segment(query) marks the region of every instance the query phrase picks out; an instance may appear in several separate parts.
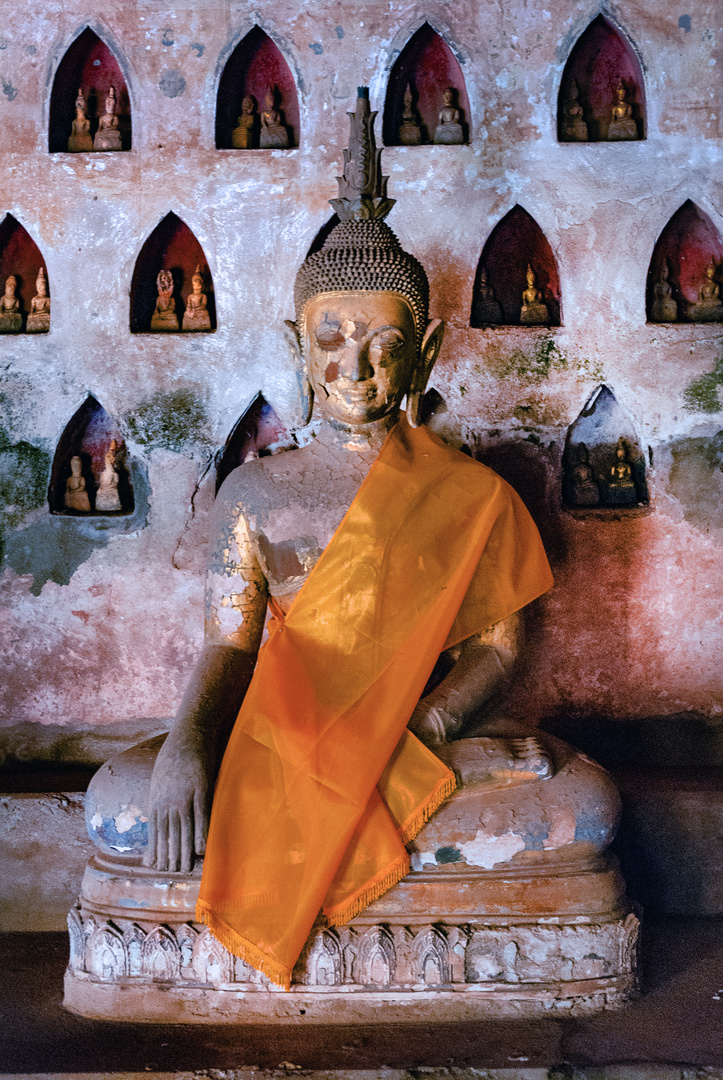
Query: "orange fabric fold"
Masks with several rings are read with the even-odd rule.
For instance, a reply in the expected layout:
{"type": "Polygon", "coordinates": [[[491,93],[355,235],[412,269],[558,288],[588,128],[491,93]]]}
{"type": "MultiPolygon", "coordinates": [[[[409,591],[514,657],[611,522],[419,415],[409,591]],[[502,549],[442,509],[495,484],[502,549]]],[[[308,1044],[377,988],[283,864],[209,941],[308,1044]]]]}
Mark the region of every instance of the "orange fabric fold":
{"type": "Polygon", "coordinates": [[[514,491],[491,470],[446,446],[424,428],[411,429],[403,419],[392,431],[343,520],[282,622],[274,620],[230,739],[217,782],[197,913],[222,943],[281,986],[290,987],[292,969],[320,912],[328,925],[345,922],[401,878],[410,869],[405,845],[454,788],[454,775],[405,727],[441,650],[511,615],[550,587],[553,582],[537,529],[514,491]]]}

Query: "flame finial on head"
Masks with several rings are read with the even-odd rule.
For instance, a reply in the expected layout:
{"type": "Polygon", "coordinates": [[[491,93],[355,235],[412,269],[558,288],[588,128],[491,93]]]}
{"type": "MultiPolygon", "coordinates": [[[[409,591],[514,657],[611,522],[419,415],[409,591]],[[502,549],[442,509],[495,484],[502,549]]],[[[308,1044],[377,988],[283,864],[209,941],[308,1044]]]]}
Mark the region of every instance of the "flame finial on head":
{"type": "Polygon", "coordinates": [[[381,175],[381,150],[375,148],[374,123],[377,113],[370,110],[368,87],[359,87],[355,113],[349,112],[350,124],[349,147],[344,150],[344,166],[343,175],[337,179],[339,189],[337,198],[329,200],[341,221],[383,220],[392,208],[395,200],[388,198],[386,190],[388,177],[381,175]]]}

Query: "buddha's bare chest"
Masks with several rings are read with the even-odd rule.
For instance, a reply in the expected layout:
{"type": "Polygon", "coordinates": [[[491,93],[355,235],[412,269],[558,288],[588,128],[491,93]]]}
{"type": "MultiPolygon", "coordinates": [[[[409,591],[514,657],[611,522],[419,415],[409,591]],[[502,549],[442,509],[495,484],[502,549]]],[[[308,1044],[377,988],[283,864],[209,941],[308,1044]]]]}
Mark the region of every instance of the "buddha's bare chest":
{"type": "Polygon", "coordinates": [[[292,453],[267,460],[257,485],[248,491],[244,500],[243,512],[251,543],[272,595],[282,601],[296,594],[334,534],[368,472],[375,455],[348,451],[341,456],[318,451],[308,455],[292,453]]]}

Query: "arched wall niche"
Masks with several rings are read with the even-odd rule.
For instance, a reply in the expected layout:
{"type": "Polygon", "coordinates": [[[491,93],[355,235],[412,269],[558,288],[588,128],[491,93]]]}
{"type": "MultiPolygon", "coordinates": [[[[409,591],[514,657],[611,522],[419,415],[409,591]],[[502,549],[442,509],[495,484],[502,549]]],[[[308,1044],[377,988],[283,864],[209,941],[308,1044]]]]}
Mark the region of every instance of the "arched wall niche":
{"type": "Polygon", "coordinates": [[[75,114],[75,103],[80,87],[86,100],[86,111],[90,121],[90,134],[93,138],[97,132],[99,118],[104,110],[105,99],[110,86],[114,86],[116,93],[116,112],[123,151],[130,150],[132,145],[131,105],[126,80],[116,57],[111,49],[94,30],[87,26],[68,47],[56,71],[51,94],[49,115],[48,148],[51,153],[69,151],[68,143],[75,114]]]}
{"type": "Polygon", "coordinates": [[[455,91],[455,105],[461,112],[462,142],[469,142],[470,109],[466,86],[461,67],[450,47],[441,35],[425,22],[411,37],[392,66],[387,87],[383,115],[383,142],[389,146],[406,144],[400,134],[403,118],[405,89],[409,85],[412,93],[413,109],[419,117],[421,143],[433,143],[435,132],[443,105],[443,93],[448,86],[455,91]]]}
{"type": "Polygon", "coordinates": [[[518,204],[509,211],[496,225],[485,244],[478,264],[474,286],[470,325],[476,327],[495,325],[561,325],[561,307],[559,273],[552,249],[541,228],[530,214],[518,204]],[[547,310],[547,319],[543,322],[543,312],[537,312],[529,318],[539,314],[538,321],[525,323],[522,319],[523,293],[527,287],[527,273],[528,265],[534,270],[536,289],[542,294],[542,304],[547,310]]]}
{"type": "Polygon", "coordinates": [[[210,326],[205,329],[212,331],[216,329],[216,315],[212,277],[201,245],[189,227],[174,212],[169,212],[149,235],[139,253],[132,276],[130,300],[130,328],[133,333],[174,331],[183,332],[184,314],[189,296],[193,291],[193,275],[199,266],[203,282],[202,290],[206,297],[210,326]],[[172,319],[166,326],[153,325],[157,302],[159,298],[157,280],[160,270],[169,270],[173,279],[173,297],[177,327],[172,326],[172,319]]]}
{"type": "Polygon", "coordinates": [[[619,29],[600,13],[588,26],[575,43],[564,69],[558,97],[558,140],[564,142],[588,141],[593,142],[643,139],[647,136],[645,86],[641,64],[633,47],[619,29]],[[612,110],[620,78],[625,86],[625,100],[631,107],[634,126],[627,134],[621,129],[611,131],[612,110]],[[587,129],[583,131],[570,115],[569,107],[575,101],[583,113],[577,117],[587,129]]]}
{"type": "Polygon", "coordinates": [[[609,388],[602,383],[589,398],[578,417],[568,429],[563,457],[562,503],[569,508],[606,511],[635,508],[648,505],[649,499],[644,452],[632,421],[609,388]]]}
{"type": "Polygon", "coordinates": [[[290,148],[298,146],[300,137],[300,120],[297,90],[291,70],[280,49],[268,34],[257,25],[237,44],[225,65],[219,81],[216,108],[216,148],[221,149],[240,148],[235,145],[233,133],[237,126],[244,98],[251,95],[256,103],[255,120],[251,133],[251,149],[260,149],[260,114],[264,108],[264,99],[269,90],[276,91],[276,107],[286,131],[290,148]]]}
{"type": "Polygon", "coordinates": [[[15,294],[18,304],[14,319],[11,312],[0,311],[0,333],[27,332],[39,332],[49,328],[49,319],[47,324],[28,325],[28,316],[31,312],[32,302],[38,291],[37,280],[40,268],[44,271],[47,290],[49,296],[49,283],[45,261],[36,244],[27,231],[12,215],[6,214],[0,225],[0,297],[4,291],[8,277],[14,276],[16,280],[15,294]]]}
{"type": "Polygon", "coordinates": [[[93,396],[89,395],[67,424],[59,440],[53,462],[49,490],[49,505],[51,513],[77,517],[108,516],[113,517],[132,514],[135,504],[133,488],[128,466],[125,443],[118,424],[93,396]],[[116,444],[115,469],[118,475],[117,494],[120,505],[114,510],[97,508],[99,486],[106,463],[105,458],[114,440],[116,444]],[[73,471],[72,460],[75,456],[81,460],[79,472],[85,484],[79,487],[88,496],[88,509],[82,509],[83,496],[69,500],[76,505],[66,506],[67,483],[73,471]]]}
{"type": "Polygon", "coordinates": [[[288,431],[276,412],[260,392],[250,404],[236,424],[228,438],[217,467],[216,488],[217,493],[226,477],[237,467],[247,461],[279,452],[293,447],[294,443],[288,431]]]}
{"type": "Polygon", "coordinates": [[[648,270],[646,290],[646,307],[648,321],[654,323],[684,321],[723,322],[723,308],[720,303],[720,287],[723,276],[723,241],[718,230],[708,215],[688,199],[673,215],[663,229],[655,245],[648,270]],[[708,301],[701,302],[701,288],[711,294],[708,301]],[[712,281],[708,279],[706,271],[711,265],[714,269],[712,281]],[[712,284],[718,287],[716,300],[716,290],[708,287],[712,284]]]}

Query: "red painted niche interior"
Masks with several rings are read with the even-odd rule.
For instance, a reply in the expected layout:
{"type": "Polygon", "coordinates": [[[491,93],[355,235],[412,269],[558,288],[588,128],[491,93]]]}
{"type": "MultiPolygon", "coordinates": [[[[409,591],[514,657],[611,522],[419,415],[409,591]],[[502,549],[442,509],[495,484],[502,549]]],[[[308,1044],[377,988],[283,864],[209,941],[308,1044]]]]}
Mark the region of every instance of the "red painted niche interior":
{"type": "Polygon", "coordinates": [[[646,138],[645,90],[642,70],[637,56],[631,45],[611,23],[600,14],[586,29],[573,48],[564,70],[558,102],[558,139],[565,142],[562,129],[564,106],[568,99],[572,82],[576,84],[579,93],[578,102],[583,107],[583,118],[587,125],[589,142],[606,141],[617,86],[622,77],[626,90],[626,101],[632,106],[633,118],[637,125],[639,138],[646,138]]]}
{"type": "Polygon", "coordinates": [[[443,107],[443,92],[448,87],[454,88],[457,96],[455,104],[460,110],[466,142],[469,138],[470,107],[462,70],[450,47],[429,24],[425,23],[411,38],[396,61],[390,74],[383,115],[383,136],[385,145],[400,145],[399,130],[402,120],[404,106],[403,99],[407,84],[411,88],[415,107],[422,121],[422,142],[432,143],[439,115],[443,107]]]}
{"type": "Polygon", "coordinates": [[[12,274],[17,280],[15,295],[21,302],[21,311],[24,329],[31,302],[37,292],[36,281],[40,267],[45,269],[48,282],[48,291],[50,295],[50,285],[44,260],[37,246],[23,226],[8,213],[0,224],[0,292],[4,291],[5,279],[12,274]]]}
{"type": "Polygon", "coordinates": [[[484,246],[478,267],[473,295],[471,326],[480,327],[488,324],[492,321],[484,316],[479,296],[482,269],[486,268],[488,285],[492,287],[501,312],[501,325],[519,325],[523,291],[527,287],[526,277],[527,265],[531,265],[536,275],[536,284],[548,309],[551,326],[561,326],[560,282],[556,262],[550,245],[540,227],[528,212],[518,205],[513,208],[495,227],[484,246]]]}
{"type": "Polygon", "coordinates": [[[260,27],[256,26],[238,44],[227,61],[219,83],[216,113],[216,147],[220,149],[232,148],[231,133],[237,124],[243,98],[250,95],[257,103],[256,116],[264,109],[264,100],[269,88],[276,91],[277,110],[281,112],[289,135],[289,147],[299,146],[300,127],[298,99],[294,79],[287,63],[278,47],[260,27]]]}
{"type": "Polygon", "coordinates": [[[49,126],[49,152],[67,152],[72,123],[75,117],[75,101],[80,87],[86,99],[86,110],[91,123],[90,133],[93,137],[97,131],[99,118],[104,110],[106,95],[111,84],[116,89],[116,110],[124,150],[131,150],[131,113],[127,84],[112,50],[88,26],[68,48],[56,72],[51,96],[49,126]]]}
{"type": "Polygon", "coordinates": [[[130,325],[131,331],[136,333],[149,331],[158,293],[156,282],[160,269],[170,269],[174,279],[174,298],[180,327],[188,295],[192,292],[192,276],[199,265],[204,279],[203,290],[206,294],[212,329],[216,329],[216,317],[212,279],[202,247],[191,230],[178,216],[171,212],[163,219],[146,240],[138,256],[134,270],[131,286],[131,302],[130,325]]]}
{"type": "Polygon", "coordinates": [[[716,281],[720,282],[723,265],[723,242],[718,231],[708,216],[689,199],[675,213],[666,225],[656,243],[651,260],[648,274],[646,300],[649,321],[651,319],[655,285],[660,279],[663,266],[667,260],[672,296],[679,301],[679,318],[685,318],[686,302],[694,302],[698,297],[699,290],[706,278],[705,270],[713,260],[717,266],[716,281]]]}

